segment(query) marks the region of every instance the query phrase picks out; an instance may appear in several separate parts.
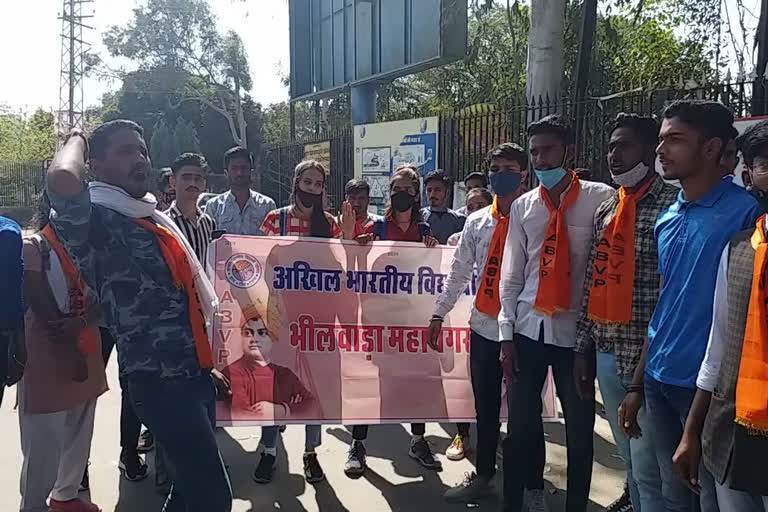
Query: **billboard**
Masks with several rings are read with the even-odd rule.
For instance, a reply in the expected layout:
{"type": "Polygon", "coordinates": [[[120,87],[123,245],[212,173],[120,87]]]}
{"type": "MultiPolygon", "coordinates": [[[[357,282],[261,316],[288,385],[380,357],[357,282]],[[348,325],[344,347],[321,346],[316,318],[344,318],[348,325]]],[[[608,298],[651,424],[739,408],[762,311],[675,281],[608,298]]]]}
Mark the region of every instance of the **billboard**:
{"type": "Polygon", "coordinates": [[[290,0],[290,50],[291,56],[290,79],[291,99],[309,99],[332,94],[349,85],[358,85],[379,80],[389,80],[457,60],[466,56],[468,0],[290,0]]]}
{"type": "Polygon", "coordinates": [[[434,117],[359,125],[354,127],[354,147],[355,177],[365,179],[371,187],[371,204],[382,208],[388,195],[389,180],[392,172],[402,164],[413,164],[418,167],[420,175],[424,176],[438,168],[438,137],[439,117],[434,117]]]}

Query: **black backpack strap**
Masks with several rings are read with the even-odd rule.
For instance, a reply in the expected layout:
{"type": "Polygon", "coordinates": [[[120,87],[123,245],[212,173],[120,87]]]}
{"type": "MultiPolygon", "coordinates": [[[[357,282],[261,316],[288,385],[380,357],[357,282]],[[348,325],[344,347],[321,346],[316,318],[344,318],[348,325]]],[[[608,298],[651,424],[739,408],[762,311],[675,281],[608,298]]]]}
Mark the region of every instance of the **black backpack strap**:
{"type": "Polygon", "coordinates": [[[287,229],[288,207],[284,207],[279,210],[280,236],[286,236],[287,229]]]}
{"type": "Polygon", "coordinates": [[[373,227],[373,231],[374,239],[385,240],[386,228],[386,218],[381,218],[383,219],[378,219],[374,221],[373,227]]]}

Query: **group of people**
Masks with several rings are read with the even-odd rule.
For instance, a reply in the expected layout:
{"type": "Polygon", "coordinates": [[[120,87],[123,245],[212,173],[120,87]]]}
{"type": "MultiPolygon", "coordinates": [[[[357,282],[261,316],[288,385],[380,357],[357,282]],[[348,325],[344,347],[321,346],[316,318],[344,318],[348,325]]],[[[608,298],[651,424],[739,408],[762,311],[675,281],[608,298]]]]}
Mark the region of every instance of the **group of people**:
{"type": "MultiPolygon", "coordinates": [[[[768,451],[768,322],[766,282],[768,185],[768,120],[757,123],[739,137],[729,110],[714,101],[679,101],[668,106],[661,120],[621,113],[610,128],[607,161],[616,188],[581,178],[573,169],[574,137],[568,120],[555,114],[528,126],[528,151],[511,141],[493,148],[487,157],[487,172],[466,175],[467,199],[463,211],[449,210],[450,179],[440,170],[421,178],[418,167],[407,165],[393,171],[384,216],[369,214],[370,186],[363,180],[350,180],[338,218],[326,211],[327,172],[319,162],[304,161],[295,168],[291,204],[282,208],[252,188],[253,158],[245,148],[232,148],[223,158],[231,189],[198,207],[198,198],[206,189],[207,162],[200,154],[184,153],[172,164],[163,212],[150,190],[151,165],[141,127],[129,121],[112,121],[96,129],[89,138],[74,130],[54,159],[34,234],[23,239],[19,225],[0,217],[0,264],[7,289],[2,295],[0,368],[5,385],[18,384],[22,452],[21,511],[94,512],[100,508],[77,497],[86,484],[96,399],[107,390],[104,367],[116,345],[122,394],[120,469],[127,480],[140,480],[149,473],[140,453],[156,446],[172,480],[164,511],[230,511],[233,491],[215,439],[215,399],[231,399],[237,368],[215,369],[206,331],[217,302],[205,269],[209,244],[221,234],[341,238],[363,244],[384,240],[456,245],[452,267],[428,323],[428,344],[437,349],[443,321],[477,272],[481,280],[471,315],[470,368],[476,416],[475,472],[445,494],[446,501],[473,501],[492,492],[503,385],[510,413],[503,449],[503,509],[547,511],[543,477],[545,458],[541,389],[551,366],[564,415],[567,443],[567,512],[586,511],[591,483],[597,378],[610,427],[626,469],[626,493],[609,510],[768,512],[768,481],[758,470],[768,451]],[[732,182],[739,150],[748,191],[732,182]],[[530,167],[540,185],[527,192],[530,167]]],[[[262,428],[261,455],[252,478],[261,484],[273,480],[279,425],[262,428]]],[[[304,472],[309,484],[325,478],[315,449],[321,444],[321,425],[306,425],[304,472]]],[[[367,426],[354,426],[345,473],[354,479],[366,471],[367,426]]],[[[413,424],[408,454],[427,469],[442,467],[424,436],[425,424],[413,424]]],[[[275,368],[263,363],[258,340],[269,327],[256,316],[243,325],[253,361],[267,377],[275,368]]],[[[459,424],[446,458],[458,461],[470,450],[469,424],[459,424]]]]}

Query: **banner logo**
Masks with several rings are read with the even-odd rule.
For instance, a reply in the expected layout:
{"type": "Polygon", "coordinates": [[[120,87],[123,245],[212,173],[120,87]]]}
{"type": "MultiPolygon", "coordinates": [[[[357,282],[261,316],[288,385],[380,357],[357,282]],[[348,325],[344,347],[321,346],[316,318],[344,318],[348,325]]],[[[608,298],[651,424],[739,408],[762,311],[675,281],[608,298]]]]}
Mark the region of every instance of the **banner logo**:
{"type": "Polygon", "coordinates": [[[232,256],[226,263],[226,275],[228,282],[239,288],[249,288],[256,284],[262,277],[262,269],[261,265],[255,257],[245,253],[239,253],[232,256]]]}

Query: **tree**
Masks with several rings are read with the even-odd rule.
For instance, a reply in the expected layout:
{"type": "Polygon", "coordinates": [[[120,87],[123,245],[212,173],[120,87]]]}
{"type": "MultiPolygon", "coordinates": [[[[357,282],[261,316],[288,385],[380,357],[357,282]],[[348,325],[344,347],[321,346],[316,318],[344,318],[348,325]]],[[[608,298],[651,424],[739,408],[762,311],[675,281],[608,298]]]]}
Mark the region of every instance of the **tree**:
{"type": "Polygon", "coordinates": [[[161,68],[174,70],[178,77],[183,77],[180,87],[166,90],[173,93],[166,97],[171,108],[178,108],[188,101],[202,104],[221,115],[227,122],[232,139],[236,144],[247,147],[248,143],[247,126],[244,109],[245,94],[253,88],[246,53],[239,35],[231,31],[223,37],[217,32],[216,21],[205,0],[148,0],[146,5],[133,9],[134,18],[125,26],[111,26],[104,37],[104,42],[112,56],[128,58],[139,64],[139,72],[161,68]]]}
{"type": "Polygon", "coordinates": [[[528,48],[526,88],[526,97],[533,98],[547,97],[554,99],[560,95],[564,64],[564,41],[566,0],[532,0],[530,10],[530,27],[528,33],[528,48]]]}
{"type": "Polygon", "coordinates": [[[55,123],[53,113],[38,109],[29,118],[16,114],[8,114],[0,116],[0,161],[10,162],[41,161],[52,157],[56,149],[57,139],[54,127],[55,123]]]}

